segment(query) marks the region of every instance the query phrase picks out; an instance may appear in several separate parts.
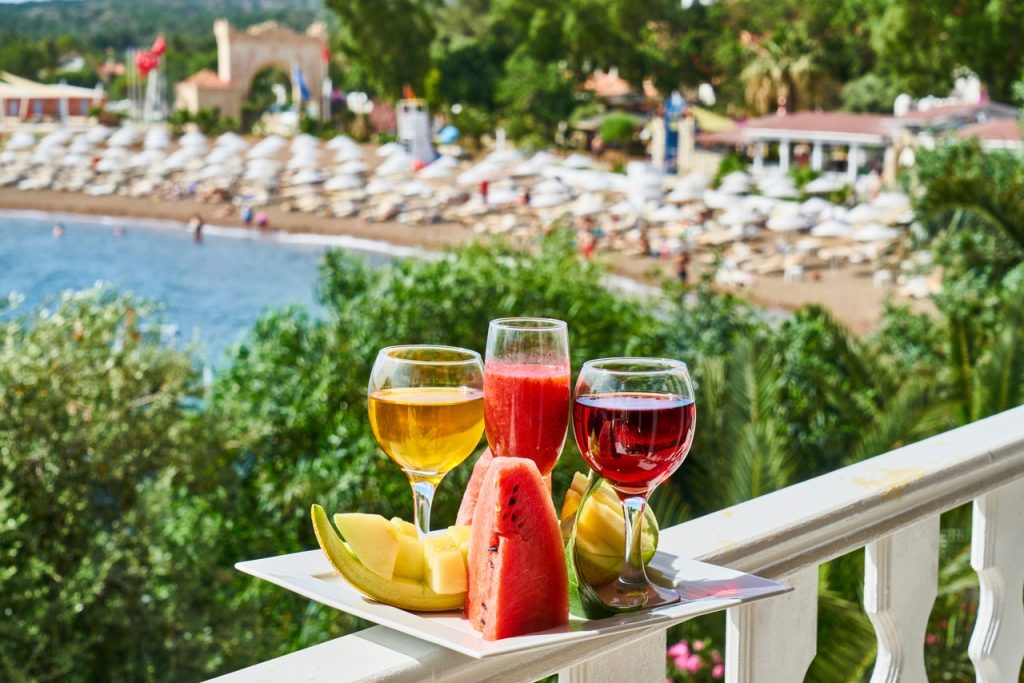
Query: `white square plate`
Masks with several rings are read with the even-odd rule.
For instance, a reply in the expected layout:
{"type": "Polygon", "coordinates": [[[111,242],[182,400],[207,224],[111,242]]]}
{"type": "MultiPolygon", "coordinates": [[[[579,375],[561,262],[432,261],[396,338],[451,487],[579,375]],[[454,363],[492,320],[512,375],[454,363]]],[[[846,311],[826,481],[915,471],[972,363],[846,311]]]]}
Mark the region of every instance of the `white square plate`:
{"type": "Polygon", "coordinates": [[[686,601],[653,609],[596,620],[571,618],[567,624],[541,632],[486,642],[463,616],[462,612],[411,612],[381,603],[361,595],[330,566],[322,552],[317,550],[237,563],[235,568],[321,603],[376,623],[478,659],[491,656],[577,641],[608,634],[624,632],[674,622],[790,591],[792,587],[731,569],[657,552],[649,568],[649,573],[658,578],[658,583],[673,586],[682,592],[686,601]]]}

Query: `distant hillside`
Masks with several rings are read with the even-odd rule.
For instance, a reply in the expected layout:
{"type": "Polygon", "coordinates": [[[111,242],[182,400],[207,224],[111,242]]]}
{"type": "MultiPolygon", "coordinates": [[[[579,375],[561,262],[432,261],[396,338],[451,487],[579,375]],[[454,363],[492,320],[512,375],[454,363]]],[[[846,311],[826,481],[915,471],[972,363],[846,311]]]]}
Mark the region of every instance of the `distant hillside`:
{"type": "Polygon", "coordinates": [[[32,40],[66,34],[77,36],[92,48],[114,47],[119,48],[133,46],[151,39],[156,33],[210,35],[214,19],[223,17],[238,25],[243,26],[268,20],[274,20],[297,29],[304,29],[315,20],[327,17],[321,0],[58,0],[50,2],[30,2],[22,4],[0,4],[0,35],[9,31],[32,40]]]}

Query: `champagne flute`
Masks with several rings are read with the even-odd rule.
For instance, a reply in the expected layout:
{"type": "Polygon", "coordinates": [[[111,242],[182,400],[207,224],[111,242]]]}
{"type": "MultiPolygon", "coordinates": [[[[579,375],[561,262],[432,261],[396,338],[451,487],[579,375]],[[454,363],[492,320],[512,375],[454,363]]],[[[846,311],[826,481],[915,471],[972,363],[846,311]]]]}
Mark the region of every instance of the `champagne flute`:
{"type": "Polygon", "coordinates": [[[555,465],[563,447],[568,427],[570,404],[570,370],[567,325],[564,321],[542,318],[503,318],[490,321],[488,333],[484,377],[484,405],[487,440],[494,455],[529,458],[535,462],[543,476],[548,475],[555,465]]]}
{"type": "Polygon", "coordinates": [[[478,445],[483,431],[483,372],[480,355],[474,351],[448,346],[410,345],[384,348],[379,352],[371,372],[368,389],[368,409],[371,428],[379,447],[403,469],[413,489],[415,525],[421,537],[429,533],[432,501],[436,488],[447,473],[466,459],[478,445]]]}
{"type": "Polygon", "coordinates": [[[654,585],[647,578],[642,560],[641,531],[644,509],[650,493],[680,466],[687,455],[693,439],[696,415],[693,389],[686,364],[675,360],[652,358],[611,358],[588,361],[581,370],[576,387],[573,412],[574,434],[581,453],[591,468],[608,480],[621,499],[625,521],[625,558],[620,578],[602,591],[602,597],[611,605],[625,607],[641,605],[649,607],[678,602],[680,597],[677,591],[654,585]]]}

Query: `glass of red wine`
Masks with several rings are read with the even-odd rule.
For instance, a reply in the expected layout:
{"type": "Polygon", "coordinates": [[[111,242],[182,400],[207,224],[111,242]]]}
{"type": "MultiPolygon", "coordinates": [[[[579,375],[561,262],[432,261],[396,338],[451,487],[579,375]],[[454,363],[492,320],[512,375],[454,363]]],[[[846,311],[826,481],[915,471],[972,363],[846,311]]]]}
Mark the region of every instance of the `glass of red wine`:
{"type": "Polygon", "coordinates": [[[485,426],[488,443],[494,455],[528,458],[534,460],[543,477],[551,472],[561,453],[567,432],[570,408],[570,365],[566,322],[560,320],[540,318],[504,318],[490,321],[484,367],[484,404],[485,426]]]}
{"type": "Polygon", "coordinates": [[[693,389],[687,366],[680,361],[654,358],[610,358],[588,361],[582,368],[576,385],[573,412],[574,435],[582,455],[592,469],[609,481],[621,499],[625,520],[625,552],[623,568],[618,580],[600,591],[606,602],[617,607],[656,606],[680,601],[678,592],[651,583],[646,574],[642,557],[641,526],[648,497],[655,488],[673,474],[687,456],[693,439],[696,415],[693,389]]]}

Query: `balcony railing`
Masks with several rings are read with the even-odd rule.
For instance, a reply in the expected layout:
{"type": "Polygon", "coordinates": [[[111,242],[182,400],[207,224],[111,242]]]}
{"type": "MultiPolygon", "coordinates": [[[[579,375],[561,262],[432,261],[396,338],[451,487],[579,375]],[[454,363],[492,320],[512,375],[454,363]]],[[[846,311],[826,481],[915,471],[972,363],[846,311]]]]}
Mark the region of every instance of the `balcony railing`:
{"type": "MultiPolygon", "coordinates": [[[[973,500],[972,564],[980,581],[979,609],[968,653],[981,683],[1014,683],[1020,680],[1024,646],[1024,406],[663,531],[660,549],[788,582],[796,588],[790,594],[727,610],[726,682],[738,683],[802,681],[816,652],[818,565],[865,546],[865,609],[877,634],[878,654],[871,681],[927,682],[924,655],[925,629],[937,593],[940,513],[973,500]]],[[[218,683],[301,681],[312,683],[344,681],[470,683],[485,681],[531,682],[557,672],[562,683],[618,682],[661,683],[665,678],[665,628],[589,640],[579,644],[477,660],[382,627],[374,627],[217,678],[218,683]]]]}

